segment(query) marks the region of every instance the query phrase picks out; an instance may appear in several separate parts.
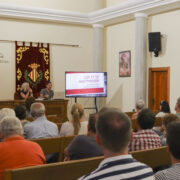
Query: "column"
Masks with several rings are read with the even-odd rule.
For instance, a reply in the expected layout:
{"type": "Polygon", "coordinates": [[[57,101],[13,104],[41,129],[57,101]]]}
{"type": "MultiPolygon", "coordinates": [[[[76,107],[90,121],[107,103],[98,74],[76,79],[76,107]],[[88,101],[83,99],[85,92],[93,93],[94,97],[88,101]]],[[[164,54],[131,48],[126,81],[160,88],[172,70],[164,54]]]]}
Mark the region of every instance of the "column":
{"type": "MultiPolygon", "coordinates": [[[[102,72],[103,70],[103,30],[104,26],[100,24],[93,24],[94,34],[94,51],[93,64],[94,64],[93,68],[94,72],[102,72]]],[[[101,106],[103,103],[101,98],[96,98],[97,105],[98,111],[101,107],[101,106]]]]}
{"type": "Polygon", "coordinates": [[[94,34],[94,71],[97,72],[103,71],[102,67],[103,59],[103,30],[104,26],[100,24],[93,24],[94,34]]]}
{"type": "Polygon", "coordinates": [[[135,53],[135,102],[140,99],[143,99],[146,104],[146,77],[147,73],[146,60],[146,48],[147,30],[147,15],[143,13],[135,13],[136,30],[135,53]]]}

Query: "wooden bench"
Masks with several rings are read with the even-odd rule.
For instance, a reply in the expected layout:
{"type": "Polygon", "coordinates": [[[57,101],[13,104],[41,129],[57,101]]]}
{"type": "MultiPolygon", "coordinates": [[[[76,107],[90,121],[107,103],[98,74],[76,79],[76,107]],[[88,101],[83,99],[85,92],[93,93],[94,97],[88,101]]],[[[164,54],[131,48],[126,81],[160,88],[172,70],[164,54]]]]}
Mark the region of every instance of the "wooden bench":
{"type": "Polygon", "coordinates": [[[133,117],[131,116],[136,112],[125,112],[125,114],[127,114],[129,118],[133,117]]]}
{"type": "Polygon", "coordinates": [[[27,167],[11,170],[7,170],[4,175],[4,180],[75,180],[80,177],[88,173],[89,173],[98,167],[99,163],[102,161],[103,157],[99,157],[97,158],[85,159],[65,162],[61,162],[57,163],[49,164],[44,165],[27,167]]]}
{"type": "Polygon", "coordinates": [[[50,154],[59,153],[59,161],[62,161],[63,160],[63,156],[64,150],[69,144],[75,136],[66,136],[68,137],[62,136],[64,137],[54,137],[48,138],[32,139],[31,141],[38,143],[41,147],[45,155],[46,154],[50,154]]]}
{"type": "Polygon", "coordinates": [[[56,124],[58,127],[59,133],[61,128],[61,127],[63,123],[56,123],[56,124]]]}
{"type": "MultiPolygon", "coordinates": [[[[42,180],[40,179],[47,180],[74,180],[80,177],[85,174],[87,174],[91,172],[97,168],[99,164],[103,159],[105,157],[102,156],[98,157],[86,159],[66,162],[62,162],[44,165],[38,166],[34,166],[22,168],[11,170],[6,170],[4,175],[4,180],[42,180]]],[[[131,152],[132,156],[139,161],[148,165],[152,167],[153,168],[164,165],[170,164],[170,159],[166,147],[161,147],[161,148],[146,150],[141,151],[131,152]]]]}
{"type": "Polygon", "coordinates": [[[171,163],[170,157],[168,152],[167,151],[167,147],[165,146],[162,147],[154,149],[143,150],[139,151],[135,151],[128,153],[130,154],[137,160],[144,163],[145,164],[146,164],[152,168],[154,169],[155,168],[166,165],[170,165],[171,163]]]}

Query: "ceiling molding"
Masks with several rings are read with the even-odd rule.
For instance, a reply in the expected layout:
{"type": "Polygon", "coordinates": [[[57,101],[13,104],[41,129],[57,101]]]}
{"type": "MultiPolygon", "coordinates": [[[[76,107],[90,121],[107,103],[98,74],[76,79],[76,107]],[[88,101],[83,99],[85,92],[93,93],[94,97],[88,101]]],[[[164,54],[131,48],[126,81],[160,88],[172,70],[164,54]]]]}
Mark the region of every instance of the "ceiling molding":
{"type": "Polygon", "coordinates": [[[180,0],[128,0],[118,5],[113,6],[96,11],[89,13],[84,13],[52,9],[23,6],[4,3],[0,3],[0,17],[13,18],[20,19],[24,19],[40,21],[44,21],[62,23],[74,24],[85,25],[101,24],[106,26],[112,24],[130,20],[135,19],[134,14],[138,12],[144,13],[148,15],[159,13],[163,13],[163,12],[175,9],[180,8],[180,0]]]}
{"type": "Polygon", "coordinates": [[[88,14],[89,13],[84,13],[68,11],[51,9],[43,8],[32,7],[26,6],[14,5],[10,4],[0,3],[0,17],[14,18],[19,19],[37,20],[40,21],[47,21],[63,23],[69,23],[76,24],[89,25],[88,14]]]}

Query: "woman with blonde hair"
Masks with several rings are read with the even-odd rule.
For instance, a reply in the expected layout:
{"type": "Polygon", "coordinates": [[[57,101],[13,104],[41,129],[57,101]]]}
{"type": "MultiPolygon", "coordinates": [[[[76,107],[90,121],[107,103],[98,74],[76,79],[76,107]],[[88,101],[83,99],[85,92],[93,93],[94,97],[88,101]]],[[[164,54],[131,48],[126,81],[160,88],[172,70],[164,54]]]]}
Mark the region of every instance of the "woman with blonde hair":
{"type": "Polygon", "coordinates": [[[20,98],[21,99],[27,99],[29,97],[33,97],[33,93],[31,87],[30,89],[29,83],[25,82],[21,85],[20,98]]]}
{"type": "Polygon", "coordinates": [[[83,134],[87,134],[87,130],[88,122],[84,120],[84,109],[82,105],[78,103],[76,103],[72,106],[71,110],[71,114],[72,118],[71,120],[64,123],[62,125],[60,132],[60,136],[67,136],[83,134]]]}

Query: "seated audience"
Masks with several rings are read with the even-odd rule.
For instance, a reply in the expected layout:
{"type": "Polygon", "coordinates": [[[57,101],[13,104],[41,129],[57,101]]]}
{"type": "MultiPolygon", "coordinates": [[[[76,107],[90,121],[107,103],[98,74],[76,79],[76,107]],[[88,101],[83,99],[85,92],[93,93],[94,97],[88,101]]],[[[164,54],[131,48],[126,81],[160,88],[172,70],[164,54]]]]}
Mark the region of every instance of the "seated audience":
{"type": "Polygon", "coordinates": [[[166,141],[167,129],[168,124],[175,121],[178,121],[180,119],[174,114],[168,114],[164,116],[162,120],[162,125],[163,135],[161,137],[162,145],[165,146],[166,145],[166,141]]]}
{"type": "Polygon", "coordinates": [[[16,117],[15,112],[13,109],[9,108],[4,108],[0,109],[0,122],[4,117],[8,116],[11,116],[16,117]]]}
{"type": "Polygon", "coordinates": [[[95,123],[96,125],[97,114],[90,114],[88,124],[88,131],[87,135],[80,135],[75,137],[70,144],[65,150],[65,160],[73,160],[87,158],[98,156],[102,156],[103,154],[102,150],[98,144],[97,145],[95,137],[96,135],[96,130],[95,123]]]}
{"type": "Polygon", "coordinates": [[[69,136],[81,134],[87,134],[87,128],[88,122],[84,120],[84,109],[82,105],[78,103],[76,103],[72,106],[71,111],[72,118],[71,120],[64,123],[62,125],[60,132],[60,136],[69,136]]]}
{"type": "Polygon", "coordinates": [[[31,123],[27,120],[26,119],[26,109],[24,105],[21,104],[15,107],[15,111],[16,117],[20,120],[23,127],[28,123],[31,123]]]}
{"type": "Polygon", "coordinates": [[[53,98],[54,94],[53,90],[51,89],[52,87],[52,83],[51,82],[47,82],[46,84],[46,88],[42,89],[40,93],[40,96],[44,98],[45,99],[49,99],[53,98]]]}
{"type": "Polygon", "coordinates": [[[151,110],[147,109],[143,109],[138,115],[137,122],[139,131],[135,133],[136,132],[134,132],[131,140],[129,146],[129,151],[143,150],[146,149],[153,148],[157,148],[161,146],[161,140],[160,138],[152,129],[154,125],[155,121],[155,116],[153,112],[151,110]]]}
{"type": "Polygon", "coordinates": [[[180,134],[180,123],[179,121],[175,121],[168,124],[167,129],[167,144],[168,152],[169,152],[172,164],[172,167],[169,168],[158,172],[155,175],[155,179],[158,180],[179,180],[180,178],[180,140],[179,142],[180,134]]]}
{"type": "Polygon", "coordinates": [[[26,116],[27,118],[32,117],[30,112],[30,108],[33,103],[35,103],[35,98],[33,97],[29,97],[25,100],[26,112],[26,116]]]}
{"type": "Polygon", "coordinates": [[[168,113],[170,113],[170,109],[169,104],[167,101],[164,100],[160,102],[160,112],[155,116],[158,117],[162,117],[168,113]]]}
{"type": "Polygon", "coordinates": [[[34,121],[31,122],[25,125],[24,129],[25,133],[27,139],[35,139],[40,138],[51,137],[58,136],[58,128],[56,124],[47,120],[45,114],[45,108],[44,104],[40,103],[34,103],[31,105],[31,109],[30,109],[32,117],[33,117],[34,121]]]}
{"type": "Polygon", "coordinates": [[[180,120],[180,96],[177,100],[175,107],[176,114],[180,120]]]}
{"type": "Polygon", "coordinates": [[[21,87],[20,95],[20,99],[27,99],[29,97],[33,97],[33,93],[31,88],[30,88],[29,84],[30,83],[24,82],[21,87]]]}
{"type": "Polygon", "coordinates": [[[109,108],[104,111],[99,113],[99,116],[96,124],[96,128],[97,132],[96,139],[97,143],[102,147],[104,154],[104,159],[96,170],[91,173],[80,178],[79,180],[88,180],[92,179],[97,180],[110,179],[114,180],[127,179],[154,179],[152,169],[146,165],[137,161],[133,159],[132,155],[128,154],[128,145],[131,135],[131,121],[127,115],[114,108],[109,108]]]}
{"type": "Polygon", "coordinates": [[[25,140],[22,136],[23,134],[23,129],[20,121],[16,117],[8,116],[7,115],[0,123],[0,134],[3,138],[3,142],[0,143],[0,180],[4,179],[3,178],[3,174],[6,169],[13,169],[23,167],[38,165],[44,164],[45,162],[45,158],[42,150],[38,144],[30,141],[25,140]]]}
{"type": "Polygon", "coordinates": [[[136,103],[136,108],[137,112],[136,112],[132,115],[131,119],[137,119],[138,113],[144,108],[145,104],[143,100],[138,100],[136,103]]]}

